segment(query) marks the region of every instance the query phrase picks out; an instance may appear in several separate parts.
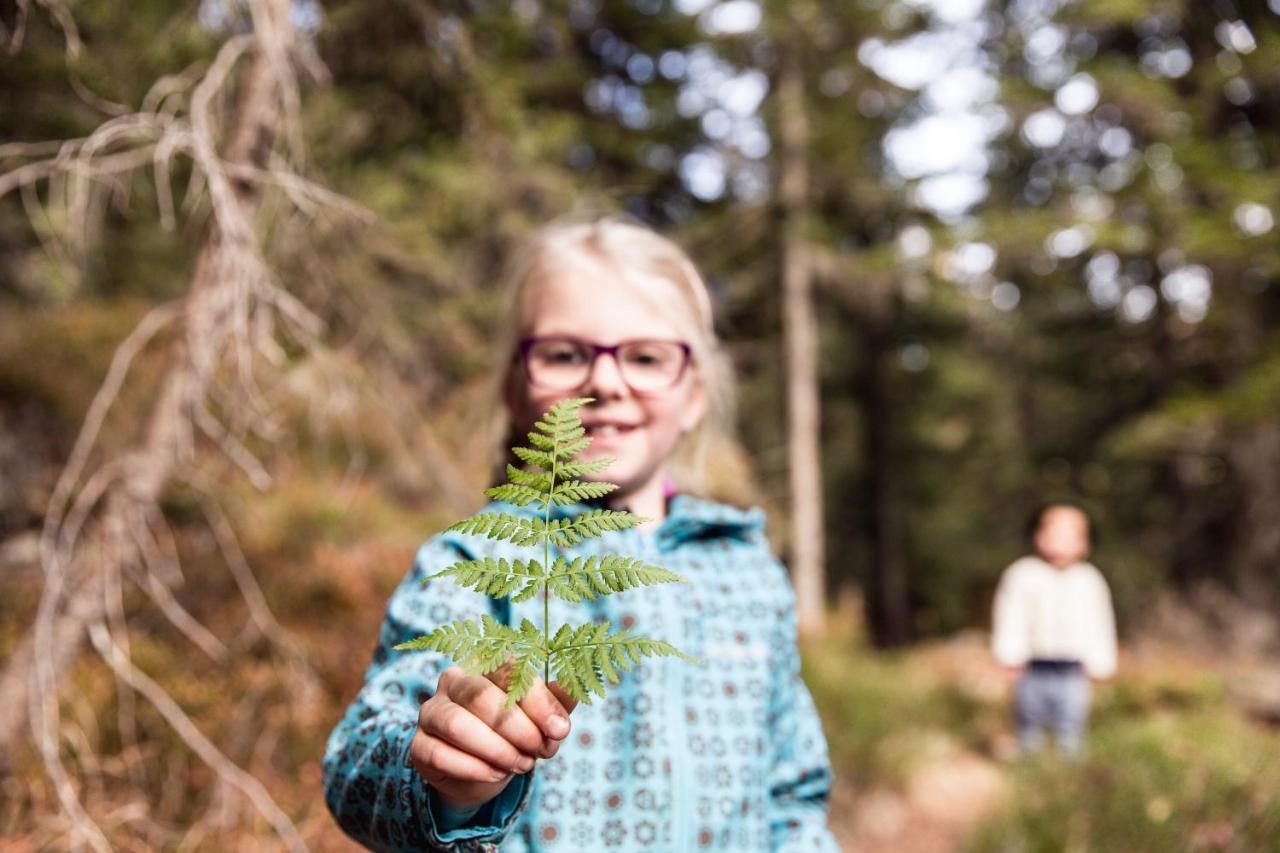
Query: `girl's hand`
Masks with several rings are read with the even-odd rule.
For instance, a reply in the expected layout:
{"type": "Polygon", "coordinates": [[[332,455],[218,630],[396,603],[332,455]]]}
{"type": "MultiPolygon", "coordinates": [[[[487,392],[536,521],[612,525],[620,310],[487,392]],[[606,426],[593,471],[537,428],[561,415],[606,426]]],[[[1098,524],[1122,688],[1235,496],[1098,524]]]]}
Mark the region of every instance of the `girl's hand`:
{"type": "Polygon", "coordinates": [[[569,714],[577,704],[557,684],[537,680],[519,704],[505,709],[506,693],[499,685],[505,681],[505,669],[483,676],[468,676],[456,665],[441,673],[436,693],[421,706],[410,754],[416,768],[447,805],[458,808],[483,804],[502,792],[514,774],[532,771],[536,758],[551,758],[570,731],[569,714]]]}

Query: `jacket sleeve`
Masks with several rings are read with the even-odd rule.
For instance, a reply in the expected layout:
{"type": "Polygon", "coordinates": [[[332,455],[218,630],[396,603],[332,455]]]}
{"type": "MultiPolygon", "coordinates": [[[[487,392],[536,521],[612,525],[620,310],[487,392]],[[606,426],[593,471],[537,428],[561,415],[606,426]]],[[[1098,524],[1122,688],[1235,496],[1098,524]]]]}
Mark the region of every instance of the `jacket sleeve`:
{"type": "Polygon", "coordinates": [[[525,807],[533,778],[518,774],[503,792],[473,815],[445,812],[434,801],[430,788],[414,768],[409,755],[420,705],[433,694],[440,673],[452,663],[446,656],[427,651],[397,652],[392,647],[456,619],[490,613],[501,619],[490,598],[447,582],[422,583],[423,577],[467,556],[437,538],[426,543],[419,551],[410,572],[392,595],[364,686],[329,738],[323,764],[325,797],[329,809],[345,831],[368,848],[382,850],[492,851],[510,830],[525,807]]]}
{"type": "Polygon", "coordinates": [[[827,826],[827,804],[832,783],[832,775],[825,736],[814,703],[800,675],[800,658],[797,645],[794,596],[784,568],[770,557],[780,577],[779,608],[773,647],[776,654],[768,717],[771,758],[768,778],[770,847],[776,853],[825,852],[838,853],[839,848],[827,826]]]}
{"type": "Polygon", "coordinates": [[[1089,616],[1091,620],[1090,629],[1086,634],[1088,645],[1084,662],[1086,671],[1092,678],[1105,679],[1115,675],[1117,664],[1117,645],[1115,615],[1108,584],[1096,567],[1091,573],[1089,616]]]}
{"type": "Polygon", "coordinates": [[[1005,570],[1001,577],[996,590],[993,607],[992,636],[992,652],[998,663],[1007,667],[1025,666],[1031,656],[1029,615],[1020,587],[1020,563],[1014,563],[1005,570]]]}

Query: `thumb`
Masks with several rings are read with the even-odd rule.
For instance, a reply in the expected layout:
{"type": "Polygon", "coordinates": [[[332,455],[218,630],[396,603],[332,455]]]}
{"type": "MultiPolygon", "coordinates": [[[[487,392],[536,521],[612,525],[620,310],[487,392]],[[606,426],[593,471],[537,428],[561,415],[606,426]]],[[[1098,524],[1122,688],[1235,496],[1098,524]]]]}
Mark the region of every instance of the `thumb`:
{"type": "Polygon", "coordinates": [[[552,681],[547,686],[568,713],[572,713],[578,702],[568,694],[558,681],[552,681]]]}

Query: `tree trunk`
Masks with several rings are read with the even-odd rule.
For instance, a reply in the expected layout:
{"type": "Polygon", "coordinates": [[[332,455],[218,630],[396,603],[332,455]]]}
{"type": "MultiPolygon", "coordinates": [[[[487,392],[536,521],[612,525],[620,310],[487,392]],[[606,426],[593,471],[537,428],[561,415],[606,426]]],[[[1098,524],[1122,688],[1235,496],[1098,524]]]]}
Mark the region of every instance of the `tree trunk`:
{"type": "Polygon", "coordinates": [[[862,328],[865,378],[865,455],[867,467],[868,535],[870,551],[865,600],[868,625],[872,641],[879,647],[897,647],[907,644],[913,638],[907,580],[905,505],[901,473],[902,465],[898,434],[900,411],[889,360],[892,355],[892,320],[895,309],[893,292],[886,286],[876,286],[868,299],[866,321],[862,328]]]}
{"type": "Polygon", "coordinates": [[[802,636],[821,633],[824,627],[824,553],[825,537],[820,452],[819,376],[817,362],[818,329],[812,302],[812,262],[806,247],[808,210],[808,127],[802,71],[792,44],[782,52],[778,98],[781,151],[779,186],[782,220],[783,327],[786,358],[788,415],[788,453],[790,474],[792,575],[796,594],[798,627],[802,636]]]}
{"type": "Polygon", "coordinates": [[[1276,572],[1280,562],[1280,463],[1280,427],[1268,423],[1254,425],[1229,439],[1228,456],[1240,485],[1242,511],[1237,515],[1234,546],[1229,554],[1228,569],[1231,584],[1244,601],[1271,610],[1280,599],[1280,586],[1277,582],[1276,572]]]}
{"type": "MultiPolygon", "coordinates": [[[[215,218],[199,254],[176,338],[142,440],[127,454],[99,512],[89,522],[65,571],[66,600],[54,617],[47,647],[53,651],[46,665],[56,685],[74,661],[88,626],[103,617],[103,582],[138,556],[123,532],[140,508],[153,506],[161,499],[184,453],[190,451],[192,414],[204,398],[212,369],[221,362],[230,337],[228,314],[237,299],[236,288],[243,286],[243,269],[231,269],[232,242],[253,240],[252,233],[225,234],[215,218]]],[[[264,51],[256,46],[238,86],[237,104],[231,114],[222,159],[229,164],[265,168],[281,111],[279,78],[264,51]]],[[[29,632],[0,675],[0,756],[14,756],[27,724],[36,674],[33,665],[36,652],[34,632],[29,632]]],[[[260,203],[256,182],[232,181],[232,194],[244,221],[252,222],[260,203]]],[[[268,6],[278,33],[289,34],[288,0],[269,0],[268,6]]]]}

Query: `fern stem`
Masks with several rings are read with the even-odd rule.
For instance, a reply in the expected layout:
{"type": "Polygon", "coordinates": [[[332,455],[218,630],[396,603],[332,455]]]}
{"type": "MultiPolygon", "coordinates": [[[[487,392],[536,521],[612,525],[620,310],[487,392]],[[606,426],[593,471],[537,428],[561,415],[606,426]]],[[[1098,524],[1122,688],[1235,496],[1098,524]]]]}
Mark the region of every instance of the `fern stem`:
{"type": "Polygon", "coordinates": [[[544,513],[544,525],[543,530],[544,552],[542,593],[544,601],[544,657],[544,684],[549,684],[550,641],[549,628],[549,602],[550,594],[548,585],[551,572],[550,555],[550,517],[558,465],[558,449],[560,434],[559,424],[557,424],[553,438],[552,463],[550,480],[544,513]]]}

